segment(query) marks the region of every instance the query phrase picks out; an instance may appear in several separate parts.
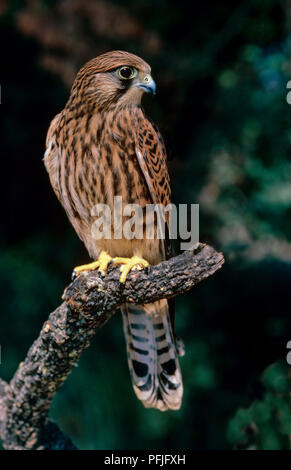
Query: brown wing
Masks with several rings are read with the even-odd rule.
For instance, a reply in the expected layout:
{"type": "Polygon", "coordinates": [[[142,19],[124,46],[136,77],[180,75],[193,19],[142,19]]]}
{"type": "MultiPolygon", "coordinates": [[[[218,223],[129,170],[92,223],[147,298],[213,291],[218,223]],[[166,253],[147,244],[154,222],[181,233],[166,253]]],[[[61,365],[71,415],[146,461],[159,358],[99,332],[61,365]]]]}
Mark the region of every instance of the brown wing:
{"type": "MultiPolygon", "coordinates": [[[[167,157],[164,142],[160,133],[156,127],[148,120],[145,118],[139,122],[139,127],[136,136],[136,152],[140,167],[142,171],[146,181],[154,204],[160,204],[167,206],[171,201],[171,193],[168,170],[167,167],[167,157]]],[[[168,213],[166,213],[166,229],[165,248],[166,260],[171,256],[171,246],[169,240],[168,217],[168,213]]]]}
{"type": "Polygon", "coordinates": [[[138,130],[136,138],[136,151],[139,163],[147,183],[152,197],[153,203],[166,205],[170,203],[171,193],[170,189],[169,178],[166,161],[166,152],[163,140],[160,134],[154,126],[146,119],[144,119],[138,130]]]}
{"type": "MultiPolygon", "coordinates": [[[[146,181],[154,204],[162,204],[165,206],[171,203],[171,193],[168,170],[167,167],[167,158],[165,145],[162,137],[158,129],[145,118],[140,124],[136,138],[136,152],[140,167],[141,168],[146,181]]],[[[168,225],[166,223],[165,254],[167,260],[172,256],[171,243],[170,245],[168,225]]],[[[169,299],[168,302],[171,321],[174,333],[175,307],[175,303],[174,299],[169,299]]]]}

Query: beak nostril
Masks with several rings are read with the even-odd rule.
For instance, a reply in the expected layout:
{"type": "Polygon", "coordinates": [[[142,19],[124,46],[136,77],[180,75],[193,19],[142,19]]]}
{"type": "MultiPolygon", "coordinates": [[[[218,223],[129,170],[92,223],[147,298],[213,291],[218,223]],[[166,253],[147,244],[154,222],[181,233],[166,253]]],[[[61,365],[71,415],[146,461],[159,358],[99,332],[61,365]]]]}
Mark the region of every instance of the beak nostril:
{"type": "Polygon", "coordinates": [[[138,87],[144,90],[145,92],[155,94],[156,90],[156,85],[153,79],[150,74],[148,74],[143,77],[142,81],[133,85],[134,86],[138,87]]]}

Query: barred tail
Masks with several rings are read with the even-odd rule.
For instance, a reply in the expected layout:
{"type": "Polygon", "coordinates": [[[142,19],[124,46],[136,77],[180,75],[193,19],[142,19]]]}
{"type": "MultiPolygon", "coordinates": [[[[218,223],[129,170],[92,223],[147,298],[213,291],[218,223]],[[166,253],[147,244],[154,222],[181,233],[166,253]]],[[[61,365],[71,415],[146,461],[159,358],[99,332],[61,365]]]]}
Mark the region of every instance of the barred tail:
{"type": "Polygon", "coordinates": [[[127,345],[128,362],[134,390],[137,396],[147,408],[156,408],[162,411],[170,409],[174,410],[178,410],[181,405],[183,390],[182,378],[179,364],[168,311],[168,304],[166,300],[162,300],[150,304],[138,305],[126,304],[122,306],[122,312],[124,329],[127,345]]]}

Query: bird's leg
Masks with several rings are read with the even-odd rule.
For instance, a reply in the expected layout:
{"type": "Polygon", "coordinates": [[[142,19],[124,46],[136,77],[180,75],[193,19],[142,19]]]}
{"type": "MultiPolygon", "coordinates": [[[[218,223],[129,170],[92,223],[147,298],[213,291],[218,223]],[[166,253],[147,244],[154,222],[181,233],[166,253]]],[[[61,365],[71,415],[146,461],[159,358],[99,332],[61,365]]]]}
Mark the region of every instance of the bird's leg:
{"type": "Polygon", "coordinates": [[[109,264],[112,260],[112,257],[105,251],[101,251],[98,260],[88,264],[75,267],[73,271],[72,277],[73,279],[81,273],[81,272],[86,271],[90,271],[98,269],[98,273],[99,272],[103,275],[104,275],[109,264]]]}
{"type": "Polygon", "coordinates": [[[148,267],[150,263],[146,260],[142,258],[137,256],[134,256],[130,258],[118,257],[116,257],[112,259],[112,264],[121,264],[120,271],[121,272],[120,281],[121,283],[125,283],[128,273],[132,270],[136,270],[136,269],[140,270],[148,267]]]}

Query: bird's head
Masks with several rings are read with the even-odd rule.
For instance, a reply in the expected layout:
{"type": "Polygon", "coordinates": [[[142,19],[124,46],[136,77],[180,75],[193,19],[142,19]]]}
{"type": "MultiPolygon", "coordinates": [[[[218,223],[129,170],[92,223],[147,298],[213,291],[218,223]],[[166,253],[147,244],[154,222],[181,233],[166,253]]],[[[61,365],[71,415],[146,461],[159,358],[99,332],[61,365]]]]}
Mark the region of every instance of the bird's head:
{"type": "Polygon", "coordinates": [[[89,61],[78,73],[72,88],[71,97],[75,103],[76,99],[84,105],[85,103],[90,107],[94,106],[98,109],[103,109],[115,106],[139,105],[144,92],[155,94],[156,86],[151,74],[151,68],[144,60],[133,54],[123,51],[111,51],[103,54],[89,61]]]}

